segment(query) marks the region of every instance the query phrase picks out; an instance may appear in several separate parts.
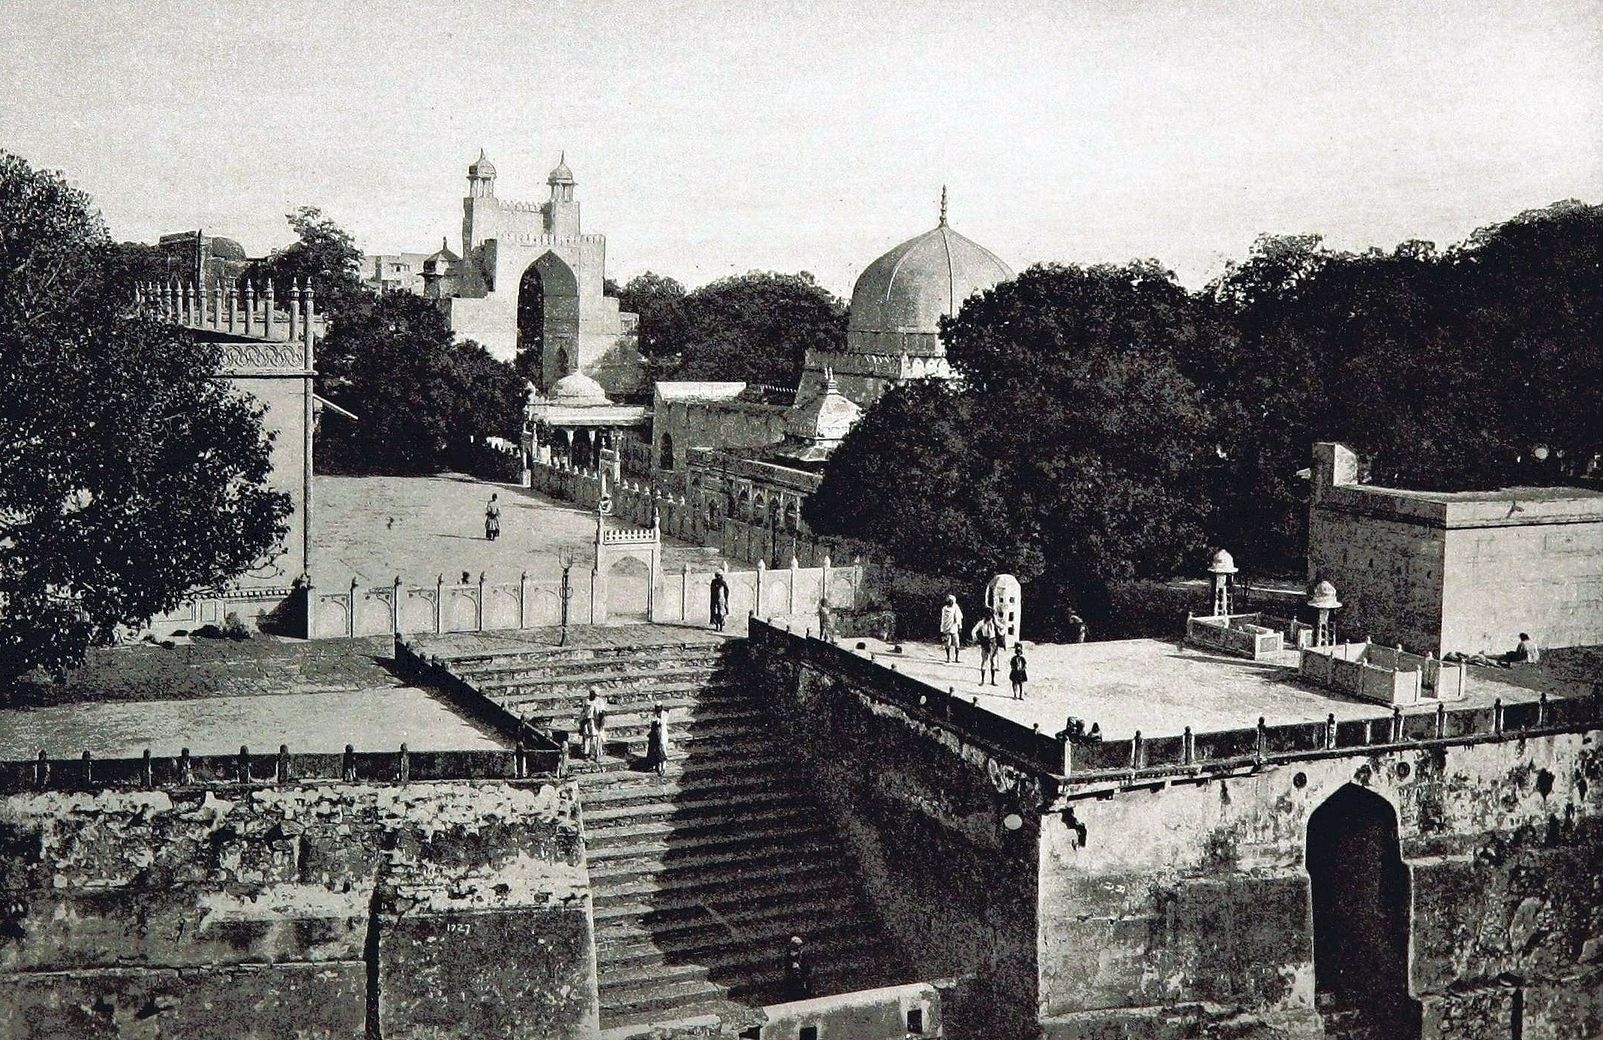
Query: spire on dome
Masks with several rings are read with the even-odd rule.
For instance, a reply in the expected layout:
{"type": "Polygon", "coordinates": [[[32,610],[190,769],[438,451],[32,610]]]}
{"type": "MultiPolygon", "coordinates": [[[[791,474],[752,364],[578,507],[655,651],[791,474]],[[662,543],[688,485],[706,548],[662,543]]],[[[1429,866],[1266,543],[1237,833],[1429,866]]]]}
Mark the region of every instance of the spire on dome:
{"type": "Polygon", "coordinates": [[[947,225],[947,187],[943,185],[941,191],[939,214],[939,226],[943,227],[947,225]]]}

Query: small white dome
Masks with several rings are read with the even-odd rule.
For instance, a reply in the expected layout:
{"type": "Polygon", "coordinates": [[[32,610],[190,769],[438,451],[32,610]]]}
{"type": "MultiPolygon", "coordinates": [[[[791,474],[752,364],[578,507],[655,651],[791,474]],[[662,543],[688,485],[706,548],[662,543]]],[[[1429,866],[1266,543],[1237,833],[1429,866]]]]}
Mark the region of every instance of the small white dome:
{"type": "Polygon", "coordinates": [[[606,404],[610,403],[603,387],[594,379],[580,372],[573,372],[559,379],[552,387],[550,396],[556,400],[566,404],[606,404]]]}

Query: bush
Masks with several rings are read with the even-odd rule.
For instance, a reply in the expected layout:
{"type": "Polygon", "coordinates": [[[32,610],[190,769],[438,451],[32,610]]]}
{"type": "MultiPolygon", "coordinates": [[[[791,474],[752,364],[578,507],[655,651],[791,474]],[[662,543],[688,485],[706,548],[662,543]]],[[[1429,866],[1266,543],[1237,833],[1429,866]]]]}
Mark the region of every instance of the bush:
{"type": "Polygon", "coordinates": [[[243,640],[251,638],[253,632],[237,612],[229,612],[225,618],[221,633],[225,637],[235,640],[243,640]]]}

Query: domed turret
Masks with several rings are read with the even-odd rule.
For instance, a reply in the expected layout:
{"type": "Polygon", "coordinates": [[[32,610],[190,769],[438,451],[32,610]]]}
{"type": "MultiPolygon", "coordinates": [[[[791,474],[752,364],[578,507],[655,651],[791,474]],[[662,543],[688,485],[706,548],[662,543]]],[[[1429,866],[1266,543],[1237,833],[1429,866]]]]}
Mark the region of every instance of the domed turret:
{"type": "Polygon", "coordinates": [[[610,403],[603,387],[594,379],[580,372],[574,372],[559,378],[551,388],[550,398],[566,405],[602,405],[610,403]]]}
{"type": "Polygon", "coordinates": [[[468,168],[468,177],[473,178],[495,178],[496,170],[493,164],[487,157],[482,147],[477,158],[468,168]]]}
{"type": "Polygon", "coordinates": [[[1223,549],[1219,549],[1212,556],[1208,569],[1211,574],[1234,574],[1238,570],[1230,553],[1223,549]]]}
{"type": "Polygon", "coordinates": [[[937,356],[944,354],[938,338],[940,318],[954,314],[968,297],[1012,278],[1014,272],[992,252],[952,230],[946,222],[944,190],[939,226],[897,246],[871,263],[857,279],[852,293],[848,329],[848,349],[856,353],[937,356]]]}
{"type": "Polygon", "coordinates": [[[558,164],[549,174],[547,183],[552,186],[561,185],[573,185],[575,181],[572,171],[565,162],[565,151],[560,155],[558,164]]]}

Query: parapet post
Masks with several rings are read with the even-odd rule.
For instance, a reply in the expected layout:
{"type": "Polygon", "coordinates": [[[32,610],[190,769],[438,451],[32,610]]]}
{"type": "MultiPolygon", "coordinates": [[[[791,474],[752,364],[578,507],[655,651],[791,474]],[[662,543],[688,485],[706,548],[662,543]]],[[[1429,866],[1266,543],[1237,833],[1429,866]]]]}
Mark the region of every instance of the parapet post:
{"type": "Polygon", "coordinates": [[[1143,738],[1140,730],[1135,730],[1131,741],[1130,768],[1131,773],[1138,771],[1141,767],[1143,752],[1143,738]]]}
{"type": "Polygon", "coordinates": [[[342,763],[342,780],[348,783],[355,782],[357,778],[355,754],[353,745],[348,743],[344,749],[342,763]]]}
{"type": "Polygon", "coordinates": [[[397,773],[398,782],[404,784],[408,783],[410,778],[410,764],[407,744],[403,742],[400,746],[398,754],[397,773]]]}
{"type": "Polygon", "coordinates": [[[252,778],[249,751],[247,746],[241,745],[238,755],[236,767],[236,779],[239,784],[251,784],[252,778]]]}
{"type": "Polygon", "coordinates": [[[1195,760],[1195,737],[1191,725],[1185,725],[1182,736],[1182,764],[1188,766],[1193,764],[1195,760]]]}
{"type": "Polygon", "coordinates": [[[253,331],[256,306],[256,295],[253,282],[247,278],[245,282],[244,293],[244,332],[247,337],[253,335],[253,331]]]}
{"type": "Polygon", "coordinates": [[[83,782],[86,787],[91,787],[93,784],[93,757],[91,751],[87,750],[82,751],[83,774],[83,782]]]}
{"type": "Polygon", "coordinates": [[[1537,715],[1535,728],[1539,729],[1544,728],[1547,723],[1548,709],[1548,696],[1545,690],[1540,692],[1537,707],[1537,715]]]}
{"type": "Polygon", "coordinates": [[[1445,737],[1446,723],[1446,707],[1444,703],[1438,702],[1435,714],[1435,725],[1434,730],[1436,739],[1440,740],[1445,737]]]}
{"type": "Polygon", "coordinates": [[[180,752],[177,763],[178,783],[184,786],[193,784],[193,764],[191,760],[189,748],[183,747],[180,752]]]}
{"type": "Polygon", "coordinates": [[[143,750],[141,761],[141,784],[143,788],[148,790],[154,788],[154,783],[151,750],[147,748],[143,750]]]}
{"type": "Polygon", "coordinates": [[[266,282],[265,294],[264,331],[267,339],[272,340],[275,321],[274,307],[275,303],[275,289],[270,277],[266,282]]]}
{"type": "Polygon", "coordinates": [[[47,786],[50,775],[50,764],[46,750],[42,748],[38,751],[33,767],[33,778],[34,786],[38,789],[43,789],[47,786]]]}
{"type": "Polygon", "coordinates": [[[1337,741],[1337,722],[1334,713],[1327,714],[1324,745],[1327,750],[1335,749],[1337,741]]]}
{"type": "Polygon", "coordinates": [[[1493,706],[1493,731],[1494,735],[1501,736],[1504,730],[1504,710],[1501,698],[1495,698],[1493,706]]]}
{"type": "Polygon", "coordinates": [[[288,342],[297,342],[299,329],[298,314],[301,295],[298,278],[294,278],[289,291],[288,302],[288,342]]]}
{"type": "Polygon", "coordinates": [[[1401,707],[1394,705],[1390,725],[1389,743],[1396,744],[1402,742],[1404,718],[1401,707]]]}
{"type": "Polygon", "coordinates": [[[1267,744],[1266,721],[1265,716],[1260,716],[1257,721],[1256,728],[1256,736],[1254,757],[1257,763],[1262,764],[1267,758],[1267,744]]]}
{"type": "Polygon", "coordinates": [[[290,773],[289,752],[286,744],[280,744],[275,765],[275,781],[280,784],[285,783],[290,779],[290,773]]]}

